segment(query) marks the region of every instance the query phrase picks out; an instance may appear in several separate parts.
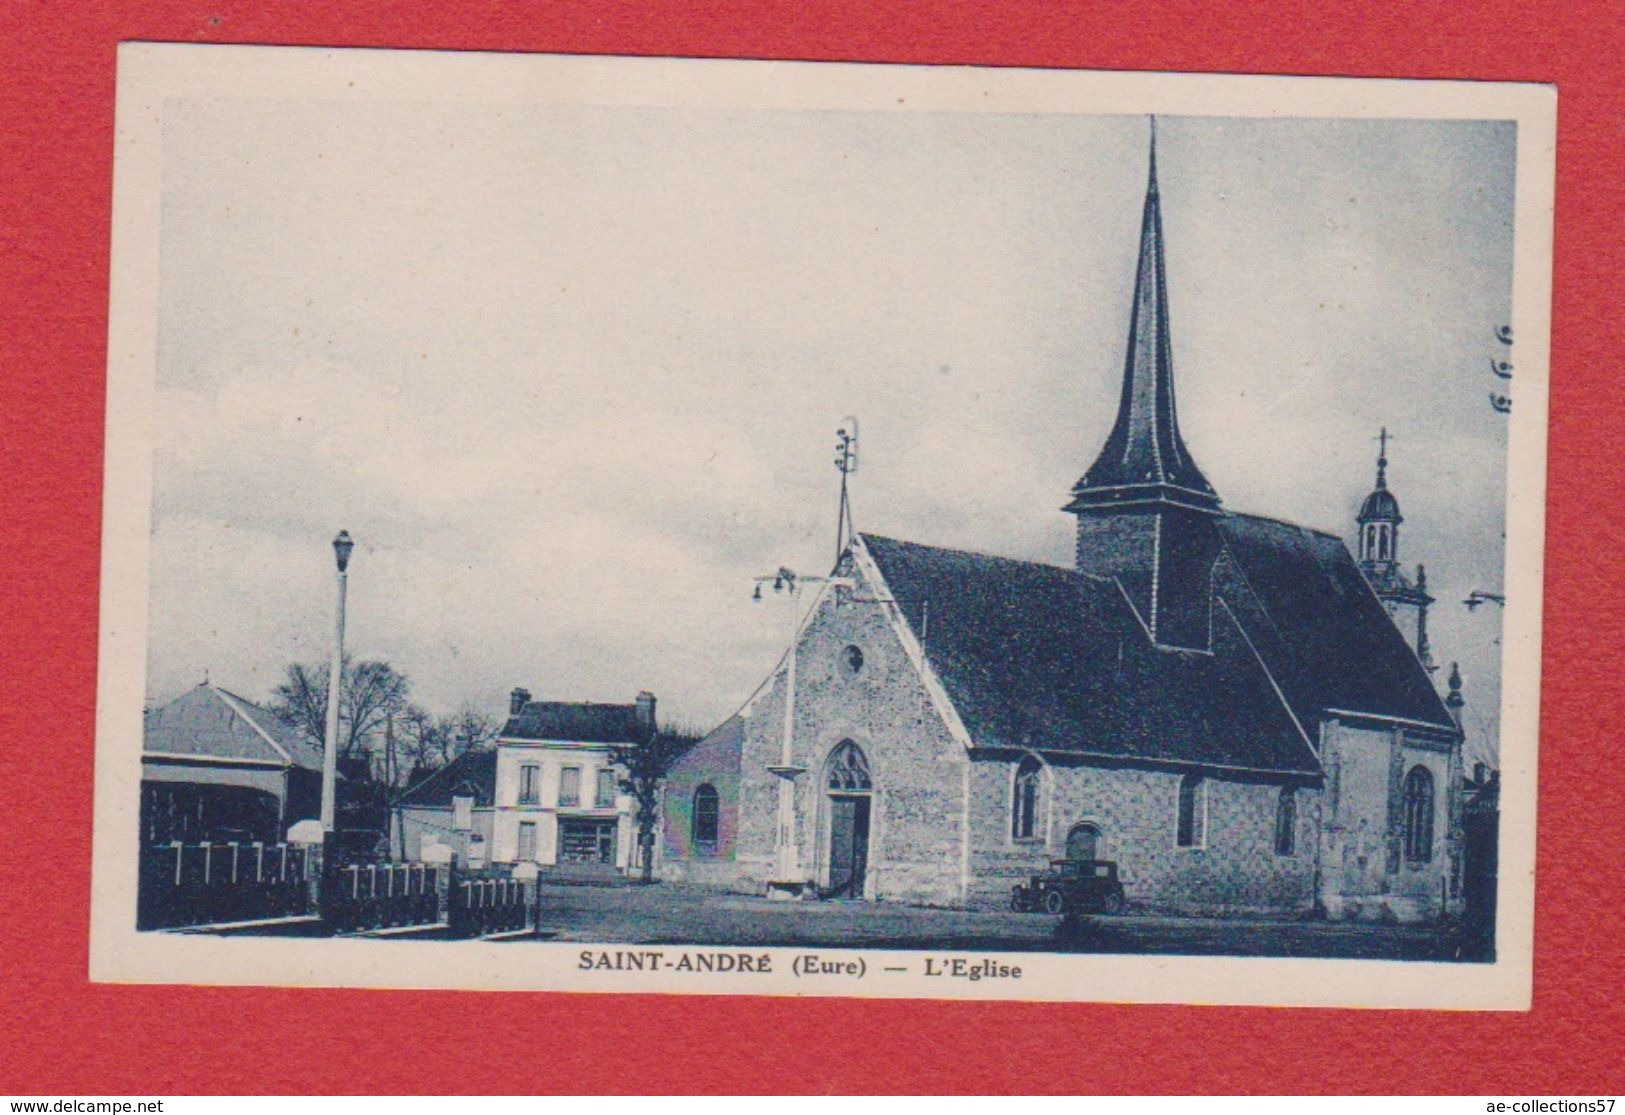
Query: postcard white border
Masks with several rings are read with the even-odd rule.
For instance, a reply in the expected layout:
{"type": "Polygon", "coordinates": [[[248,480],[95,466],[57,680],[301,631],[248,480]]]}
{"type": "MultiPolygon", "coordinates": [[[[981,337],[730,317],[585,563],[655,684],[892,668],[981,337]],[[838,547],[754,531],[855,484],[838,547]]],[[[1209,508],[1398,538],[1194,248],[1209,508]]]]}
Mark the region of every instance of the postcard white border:
{"type": "Polygon", "coordinates": [[[1345,1007],[1525,1010],[1531,1002],[1536,791],[1557,92],[1548,86],[1443,81],[1090,72],[984,68],[126,43],[119,48],[91,916],[90,978],[107,982],[1000,999],[1345,1007]],[[1493,964],[1035,953],[985,954],[1023,969],[1020,981],[943,979],[879,972],[884,962],[924,954],[878,950],[816,950],[866,958],[869,974],[861,979],[801,979],[790,972],[797,949],[768,949],[775,970],[768,975],[581,971],[576,943],[513,944],[212,937],[134,931],[142,711],[145,687],[163,105],[174,97],[295,98],[345,103],[426,98],[442,103],[660,105],[902,112],[1157,114],[1196,116],[1508,120],[1517,122],[1513,323],[1518,342],[1517,405],[1510,418],[1501,731],[1502,792],[1497,958],[1493,964]]]}

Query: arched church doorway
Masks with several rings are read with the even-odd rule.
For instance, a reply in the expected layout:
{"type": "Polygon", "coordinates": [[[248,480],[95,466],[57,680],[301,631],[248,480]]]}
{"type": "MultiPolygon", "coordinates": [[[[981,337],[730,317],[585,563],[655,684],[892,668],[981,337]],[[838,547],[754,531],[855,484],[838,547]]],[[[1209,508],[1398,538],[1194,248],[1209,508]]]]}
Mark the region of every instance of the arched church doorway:
{"type": "Polygon", "coordinates": [[[873,785],[866,758],[860,748],[850,740],[844,740],[831,754],[826,764],[824,781],[829,815],[828,882],[824,893],[830,897],[863,898],[867,871],[873,785]]]}
{"type": "Polygon", "coordinates": [[[1066,843],[1066,859],[1073,861],[1091,861],[1097,859],[1100,846],[1100,829],[1092,823],[1080,823],[1072,827],[1067,836],[1066,843]]]}

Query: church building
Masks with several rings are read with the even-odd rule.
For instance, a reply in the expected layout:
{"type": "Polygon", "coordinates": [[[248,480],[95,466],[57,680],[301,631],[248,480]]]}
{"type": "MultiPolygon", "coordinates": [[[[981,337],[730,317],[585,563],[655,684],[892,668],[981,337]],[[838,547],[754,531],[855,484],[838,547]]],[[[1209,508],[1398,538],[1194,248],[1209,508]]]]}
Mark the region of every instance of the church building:
{"type": "MultiPolygon", "coordinates": [[[[1328,917],[1419,921],[1459,907],[1461,731],[1373,584],[1336,534],[1227,509],[1188,451],[1177,424],[1161,210],[1153,146],[1120,402],[1114,429],[1064,507],[1076,520],[1075,563],[1064,567],[857,533],[830,578],[779,577],[805,614],[785,658],[748,703],[679,761],[665,784],[661,875],[745,892],[981,907],[1008,904],[1013,886],[1058,858],[1116,861],[1131,911],[1325,913],[1328,917]]],[[[1397,530],[1397,503],[1377,501],[1371,521],[1397,530]]],[[[1395,538],[1368,554],[1361,534],[1362,561],[1391,562],[1395,538]]]]}

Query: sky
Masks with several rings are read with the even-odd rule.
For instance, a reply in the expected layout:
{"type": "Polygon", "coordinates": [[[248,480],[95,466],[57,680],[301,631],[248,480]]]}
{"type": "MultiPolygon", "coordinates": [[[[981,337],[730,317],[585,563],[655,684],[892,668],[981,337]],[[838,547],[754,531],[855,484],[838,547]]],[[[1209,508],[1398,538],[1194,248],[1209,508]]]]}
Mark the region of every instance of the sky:
{"type": "MultiPolygon", "coordinates": [[[[334,532],[345,527],[357,542],[349,583],[348,650],[395,663],[425,706],[445,711],[466,702],[500,716],[515,685],[545,699],[627,701],[641,688],[657,693],[663,717],[708,728],[737,708],[778,660],[789,624],[780,606],[751,603],[752,578],[781,567],[821,574],[832,564],[838,489],[834,433],[848,414],[861,419],[860,468],[851,481],[860,531],[1068,565],[1074,524],[1059,508],[1110,430],[1120,385],[1146,167],[1145,117],[219,100],[169,102],[164,125],[148,696],[162,702],[204,679],[264,699],[289,661],[324,661],[331,640],[334,532]]],[[[1511,320],[1514,127],[1508,123],[1160,117],[1158,150],[1180,423],[1189,448],[1227,506],[1353,536],[1353,514],[1373,484],[1377,429],[1391,430],[1389,483],[1402,504],[1401,559],[1428,564],[1435,658],[1463,666],[1470,738],[1494,739],[1500,611],[1459,604],[1472,589],[1501,589],[1506,421],[1487,404],[1495,328],[1511,320]]]]}

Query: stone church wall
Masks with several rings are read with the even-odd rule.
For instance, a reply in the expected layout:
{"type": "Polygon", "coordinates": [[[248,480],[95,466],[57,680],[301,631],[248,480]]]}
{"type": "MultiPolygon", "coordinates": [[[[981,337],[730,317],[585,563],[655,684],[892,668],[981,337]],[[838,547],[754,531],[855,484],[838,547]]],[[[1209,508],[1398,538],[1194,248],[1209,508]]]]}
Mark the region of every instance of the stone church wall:
{"type": "Polygon", "coordinates": [[[700,741],[672,767],[662,787],[660,832],[657,847],[657,869],[662,879],[722,888],[733,887],[737,874],[739,777],[744,724],[737,718],[731,718],[700,741]],[[716,843],[709,847],[698,845],[693,838],[693,804],[696,790],[709,783],[718,793],[718,830],[716,843]]]}
{"type": "MultiPolygon", "coordinates": [[[[864,751],[873,779],[866,897],[941,906],[959,904],[964,751],[940,719],[870,585],[860,583],[856,590],[834,589],[804,626],[798,649],[794,763],[807,769],[797,780],[797,818],[803,870],[828,885],[829,812],[824,773],[829,754],[848,738],[864,751]],[[853,671],[846,648],[857,647],[862,663],[853,671]]],[[[782,670],[745,715],[739,782],[738,888],[761,893],[773,872],[778,779],[766,768],[780,762],[784,689],[782,670]]]]}
{"type": "Polygon", "coordinates": [[[1331,919],[1414,922],[1439,917],[1442,904],[1459,905],[1449,890],[1459,858],[1458,811],[1452,804],[1459,780],[1452,752],[1395,728],[1365,728],[1331,721],[1323,730],[1323,752],[1327,773],[1326,823],[1322,837],[1323,879],[1321,901],[1331,919]],[[1426,862],[1412,862],[1404,854],[1403,782],[1407,773],[1418,765],[1428,770],[1433,780],[1432,853],[1426,862]]]}
{"type": "Polygon", "coordinates": [[[987,907],[1008,905],[1011,887],[1066,853],[1067,834],[1075,824],[1090,823],[1100,830],[1097,858],[1116,861],[1130,909],[1187,913],[1308,912],[1314,903],[1315,848],[1320,792],[1309,786],[1296,790],[1296,841],[1293,855],[1276,855],[1274,840],[1280,785],[1207,777],[1207,823],[1204,847],[1181,848],[1177,845],[1178,773],[1155,770],[1095,767],[1051,759],[1045,766],[1038,842],[1020,842],[1011,837],[1013,780],[1018,758],[980,758],[973,764],[972,803],[971,905],[987,907]]]}

